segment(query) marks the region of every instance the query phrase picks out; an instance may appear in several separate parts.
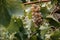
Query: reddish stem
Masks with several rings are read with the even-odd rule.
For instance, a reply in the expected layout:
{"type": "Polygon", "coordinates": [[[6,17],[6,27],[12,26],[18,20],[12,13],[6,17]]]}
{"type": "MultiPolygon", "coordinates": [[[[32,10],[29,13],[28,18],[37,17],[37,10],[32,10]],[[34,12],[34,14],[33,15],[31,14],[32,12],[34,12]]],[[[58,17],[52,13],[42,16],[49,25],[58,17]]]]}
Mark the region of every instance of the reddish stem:
{"type": "Polygon", "coordinates": [[[32,2],[24,3],[26,5],[38,3],[43,2],[49,2],[51,0],[43,0],[41,1],[36,1],[32,2]]]}

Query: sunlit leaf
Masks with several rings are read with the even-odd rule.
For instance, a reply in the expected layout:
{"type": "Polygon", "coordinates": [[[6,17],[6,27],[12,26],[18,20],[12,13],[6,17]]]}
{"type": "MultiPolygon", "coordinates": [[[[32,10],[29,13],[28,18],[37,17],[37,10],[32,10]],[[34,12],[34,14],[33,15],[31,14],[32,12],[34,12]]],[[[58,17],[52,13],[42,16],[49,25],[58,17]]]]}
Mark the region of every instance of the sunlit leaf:
{"type": "MultiPolygon", "coordinates": [[[[8,29],[8,31],[12,33],[13,32],[18,32],[20,27],[23,27],[23,24],[20,18],[15,18],[17,17],[13,18],[12,18],[10,23],[7,29],[8,29]]],[[[20,28],[20,30],[21,30],[21,29],[20,28]]]]}

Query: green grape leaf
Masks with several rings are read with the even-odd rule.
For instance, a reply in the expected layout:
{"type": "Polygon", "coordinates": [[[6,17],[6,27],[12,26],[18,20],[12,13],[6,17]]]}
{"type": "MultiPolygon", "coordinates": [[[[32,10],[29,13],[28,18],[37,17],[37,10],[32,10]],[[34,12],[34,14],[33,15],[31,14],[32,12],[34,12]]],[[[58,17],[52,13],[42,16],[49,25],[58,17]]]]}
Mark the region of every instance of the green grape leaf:
{"type": "Polygon", "coordinates": [[[57,0],[51,0],[51,4],[57,3],[57,0]]]}
{"type": "Polygon", "coordinates": [[[35,35],[34,35],[29,39],[32,40],[37,40],[37,36],[35,35]]]}
{"type": "Polygon", "coordinates": [[[51,36],[51,39],[54,40],[60,40],[59,37],[60,39],[60,32],[59,31],[55,31],[51,36]]]}
{"type": "Polygon", "coordinates": [[[47,19],[49,22],[51,26],[60,27],[60,23],[51,18],[47,18],[47,19]]]}
{"type": "Polygon", "coordinates": [[[42,7],[41,9],[41,13],[43,16],[43,18],[47,18],[45,17],[50,13],[47,8],[48,7],[42,7]]]}
{"type": "Polygon", "coordinates": [[[8,29],[8,31],[12,33],[13,32],[18,32],[20,27],[23,27],[23,24],[20,18],[15,18],[17,17],[13,18],[12,18],[10,23],[7,29],[8,29]]]}
{"type": "Polygon", "coordinates": [[[2,0],[4,1],[0,1],[0,24],[5,25],[3,26],[8,26],[10,22],[11,16],[9,13],[8,8],[7,10],[6,0],[2,0]]]}

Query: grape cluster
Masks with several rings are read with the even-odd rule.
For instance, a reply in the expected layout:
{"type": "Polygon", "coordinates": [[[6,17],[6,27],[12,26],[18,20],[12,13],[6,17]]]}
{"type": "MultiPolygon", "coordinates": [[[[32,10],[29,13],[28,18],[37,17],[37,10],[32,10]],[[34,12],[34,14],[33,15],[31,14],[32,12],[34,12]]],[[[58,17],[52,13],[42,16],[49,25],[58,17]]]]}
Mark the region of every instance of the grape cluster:
{"type": "Polygon", "coordinates": [[[42,20],[42,16],[40,12],[40,6],[39,5],[33,4],[31,8],[32,12],[32,16],[33,22],[37,25],[41,24],[42,20]]]}

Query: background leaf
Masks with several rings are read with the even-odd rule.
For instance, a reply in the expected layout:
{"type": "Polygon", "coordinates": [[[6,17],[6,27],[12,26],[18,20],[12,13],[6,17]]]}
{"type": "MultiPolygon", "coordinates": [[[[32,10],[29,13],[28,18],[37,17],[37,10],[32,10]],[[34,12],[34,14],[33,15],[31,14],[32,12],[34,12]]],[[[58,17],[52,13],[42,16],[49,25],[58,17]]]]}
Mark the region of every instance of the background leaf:
{"type": "Polygon", "coordinates": [[[7,7],[6,0],[2,0],[4,1],[0,0],[0,24],[1,24],[5,26],[9,25],[11,17],[11,16],[8,11],[7,7]]]}

